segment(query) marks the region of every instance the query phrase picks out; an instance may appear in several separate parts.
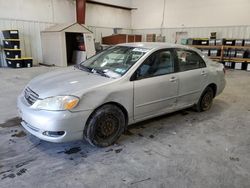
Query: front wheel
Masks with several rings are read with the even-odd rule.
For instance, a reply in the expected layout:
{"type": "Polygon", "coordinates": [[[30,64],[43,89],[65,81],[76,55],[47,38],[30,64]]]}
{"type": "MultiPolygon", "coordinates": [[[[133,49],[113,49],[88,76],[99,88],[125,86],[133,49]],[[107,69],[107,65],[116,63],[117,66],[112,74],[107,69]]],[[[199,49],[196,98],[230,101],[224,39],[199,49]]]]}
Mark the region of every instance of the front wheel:
{"type": "Polygon", "coordinates": [[[201,96],[199,100],[198,104],[195,105],[195,107],[196,111],[200,112],[209,110],[211,108],[213,101],[214,96],[214,92],[212,88],[211,87],[207,87],[201,96]]]}
{"type": "Polygon", "coordinates": [[[103,106],[94,112],[90,117],[90,118],[87,123],[84,131],[84,135],[88,142],[92,145],[99,147],[106,147],[113,144],[121,135],[124,131],[126,122],[124,114],[120,108],[114,105],[112,105],[108,104],[103,106]]]}

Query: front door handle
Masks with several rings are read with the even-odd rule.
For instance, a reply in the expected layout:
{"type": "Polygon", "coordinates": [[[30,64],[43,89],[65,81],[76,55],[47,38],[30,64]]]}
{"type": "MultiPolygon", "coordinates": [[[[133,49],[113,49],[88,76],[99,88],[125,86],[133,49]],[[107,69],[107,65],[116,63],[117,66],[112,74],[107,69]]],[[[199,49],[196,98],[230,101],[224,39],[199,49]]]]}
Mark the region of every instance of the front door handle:
{"type": "Polygon", "coordinates": [[[168,80],[171,82],[173,82],[177,81],[177,78],[176,77],[172,77],[168,80]]]}

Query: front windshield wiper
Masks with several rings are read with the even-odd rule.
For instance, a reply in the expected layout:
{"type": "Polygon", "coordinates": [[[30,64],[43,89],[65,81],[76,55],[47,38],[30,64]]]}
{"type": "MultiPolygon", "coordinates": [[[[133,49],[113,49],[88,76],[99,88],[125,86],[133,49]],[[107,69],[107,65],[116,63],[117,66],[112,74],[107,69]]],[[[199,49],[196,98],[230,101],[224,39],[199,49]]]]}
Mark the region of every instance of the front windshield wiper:
{"type": "Polygon", "coordinates": [[[99,69],[93,68],[92,68],[91,72],[94,73],[96,73],[102,76],[110,78],[110,76],[106,75],[104,71],[99,69]]]}
{"type": "Polygon", "coordinates": [[[102,76],[110,78],[110,76],[106,75],[104,71],[94,68],[87,67],[81,64],[76,64],[78,65],[73,66],[81,70],[83,70],[91,73],[96,74],[96,73],[102,76]]]}
{"type": "Polygon", "coordinates": [[[92,69],[81,64],[76,64],[78,65],[73,66],[79,69],[80,70],[87,71],[88,72],[92,72],[92,69]]]}

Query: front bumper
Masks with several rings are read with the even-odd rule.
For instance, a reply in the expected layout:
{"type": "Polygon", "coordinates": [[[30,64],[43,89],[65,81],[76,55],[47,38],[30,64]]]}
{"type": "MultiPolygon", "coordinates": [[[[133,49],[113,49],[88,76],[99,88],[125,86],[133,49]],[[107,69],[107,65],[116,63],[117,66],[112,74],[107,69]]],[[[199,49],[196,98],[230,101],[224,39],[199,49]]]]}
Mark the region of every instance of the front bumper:
{"type": "Polygon", "coordinates": [[[39,110],[31,109],[22,95],[18,97],[17,105],[19,114],[22,119],[22,125],[28,132],[37,137],[44,140],[51,142],[65,142],[83,139],[83,133],[84,127],[88,118],[92,111],[82,111],[78,112],[62,111],[53,111],[39,110]],[[50,132],[64,132],[64,134],[55,136],[49,136],[44,133],[49,131],[50,132]]]}

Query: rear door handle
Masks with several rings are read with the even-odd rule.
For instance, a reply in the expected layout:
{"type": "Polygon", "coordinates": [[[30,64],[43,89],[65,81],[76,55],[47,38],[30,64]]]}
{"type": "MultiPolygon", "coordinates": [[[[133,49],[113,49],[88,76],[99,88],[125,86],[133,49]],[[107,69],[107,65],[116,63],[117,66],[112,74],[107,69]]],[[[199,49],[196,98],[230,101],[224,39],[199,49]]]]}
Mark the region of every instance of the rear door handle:
{"type": "Polygon", "coordinates": [[[173,82],[177,81],[177,78],[176,77],[172,77],[168,80],[171,82],[173,82]]]}

